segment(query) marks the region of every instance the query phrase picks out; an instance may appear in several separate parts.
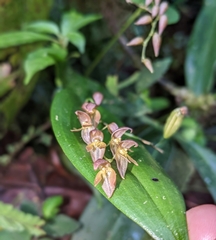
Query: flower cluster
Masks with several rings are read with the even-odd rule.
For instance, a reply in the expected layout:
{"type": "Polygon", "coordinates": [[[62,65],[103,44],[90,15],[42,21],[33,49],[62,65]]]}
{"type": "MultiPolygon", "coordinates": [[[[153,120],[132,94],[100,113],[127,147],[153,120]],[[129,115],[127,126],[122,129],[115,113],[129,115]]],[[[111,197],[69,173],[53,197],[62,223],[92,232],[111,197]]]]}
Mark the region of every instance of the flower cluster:
{"type": "Polygon", "coordinates": [[[97,108],[101,103],[103,99],[103,95],[98,92],[93,94],[93,102],[85,102],[82,106],[82,111],[79,110],[75,112],[78,118],[82,128],[70,130],[73,132],[81,131],[81,135],[82,139],[86,144],[86,151],[90,153],[93,164],[94,171],[99,170],[95,178],[94,185],[97,186],[101,181],[102,187],[108,198],[112,196],[116,186],[116,174],[115,170],[111,166],[112,161],[115,160],[119,174],[124,180],[128,164],[129,163],[133,163],[136,165],[138,165],[136,161],[128,154],[132,147],[137,147],[138,145],[135,141],[131,140],[123,140],[121,139],[125,132],[128,131],[132,132],[132,129],[128,127],[120,127],[114,122],[107,125],[106,127],[111,135],[110,141],[107,145],[104,141],[103,143],[104,136],[103,132],[98,129],[98,125],[101,119],[101,115],[97,108]],[[109,146],[113,157],[110,161],[104,156],[107,146],[109,146]]]}
{"type": "MultiPolygon", "coordinates": [[[[140,37],[136,37],[133,39],[127,44],[128,46],[143,45],[141,61],[147,67],[150,72],[153,72],[154,70],[150,59],[145,57],[146,48],[150,40],[152,39],[152,43],[155,56],[156,58],[159,54],[162,38],[161,40],[161,36],[168,23],[168,19],[165,13],[169,6],[167,2],[162,2],[159,0],[146,0],[144,4],[139,4],[138,7],[146,11],[147,13],[138,19],[135,23],[135,25],[146,25],[151,24],[151,29],[148,36],[146,38],[140,37]]],[[[133,3],[133,1],[127,0],[127,2],[132,3],[133,3]]]]}

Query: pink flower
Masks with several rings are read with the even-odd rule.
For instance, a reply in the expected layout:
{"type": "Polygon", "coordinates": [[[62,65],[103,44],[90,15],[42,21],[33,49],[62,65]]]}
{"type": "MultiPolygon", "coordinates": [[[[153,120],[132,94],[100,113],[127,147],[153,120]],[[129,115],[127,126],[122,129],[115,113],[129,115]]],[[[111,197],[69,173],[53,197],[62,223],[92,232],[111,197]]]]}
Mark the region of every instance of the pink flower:
{"type": "Polygon", "coordinates": [[[94,181],[94,186],[97,186],[101,181],[102,183],[102,188],[106,194],[109,199],[112,195],[115,189],[116,185],[116,175],[115,171],[111,168],[111,166],[109,162],[103,159],[99,159],[95,162],[94,163],[94,168],[95,170],[99,169],[100,170],[97,174],[94,181]]]}
{"type": "Polygon", "coordinates": [[[122,141],[121,141],[117,148],[115,152],[114,158],[115,158],[117,164],[117,168],[121,177],[124,179],[125,178],[125,174],[127,169],[128,163],[134,163],[137,167],[138,165],[138,164],[133,158],[128,155],[128,151],[129,151],[131,147],[137,147],[138,145],[135,141],[131,140],[124,140],[122,141]]]}
{"type": "Polygon", "coordinates": [[[93,161],[94,162],[99,159],[103,159],[106,147],[106,145],[103,141],[103,137],[105,136],[103,134],[100,130],[96,129],[95,129],[90,132],[90,139],[91,143],[90,143],[86,146],[86,150],[89,152],[90,152],[91,157],[93,161]]]}

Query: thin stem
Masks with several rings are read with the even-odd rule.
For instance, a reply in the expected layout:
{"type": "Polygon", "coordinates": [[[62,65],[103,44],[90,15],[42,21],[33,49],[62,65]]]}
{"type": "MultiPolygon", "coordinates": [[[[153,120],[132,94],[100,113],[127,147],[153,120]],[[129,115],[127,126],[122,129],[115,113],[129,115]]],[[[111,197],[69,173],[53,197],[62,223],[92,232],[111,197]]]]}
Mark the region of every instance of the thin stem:
{"type": "Polygon", "coordinates": [[[149,34],[145,40],[144,39],[143,46],[141,60],[142,61],[146,58],[145,55],[146,48],[155,31],[156,26],[158,21],[159,21],[159,17],[160,16],[156,17],[154,21],[153,21],[151,25],[151,29],[149,33],[149,34]]]}
{"type": "Polygon", "coordinates": [[[139,8],[130,16],[130,17],[122,27],[119,31],[110,41],[106,46],[96,57],[92,63],[87,69],[85,73],[86,76],[89,76],[92,72],[94,69],[105,55],[110,49],[118,39],[126,30],[134,21],[141,13],[143,10],[139,8]]]}

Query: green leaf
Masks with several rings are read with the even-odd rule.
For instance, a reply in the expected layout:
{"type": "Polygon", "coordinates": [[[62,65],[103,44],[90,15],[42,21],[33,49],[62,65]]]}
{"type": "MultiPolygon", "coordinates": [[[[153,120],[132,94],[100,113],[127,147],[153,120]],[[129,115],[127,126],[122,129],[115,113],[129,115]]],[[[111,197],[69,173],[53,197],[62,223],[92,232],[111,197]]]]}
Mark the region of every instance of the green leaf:
{"type": "Polygon", "coordinates": [[[133,74],[127,79],[120,83],[119,82],[118,88],[121,89],[127,87],[132,84],[136,83],[136,89],[138,93],[139,93],[148,88],[162,77],[163,75],[168,69],[172,61],[172,59],[170,58],[163,58],[165,59],[153,61],[153,65],[154,71],[152,74],[147,68],[144,67],[141,71],[138,71],[133,74]]]}
{"type": "Polygon", "coordinates": [[[186,141],[180,139],[180,141],[179,141],[183,148],[187,153],[190,157],[194,164],[195,164],[196,168],[200,174],[212,196],[216,202],[216,187],[215,189],[216,183],[215,173],[216,171],[216,156],[211,150],[201,146],[193,142],[184,142],[186,141]]]}
{"type": "Polygon", "coordinates": [[[68,32],[67,37],[72,44],[76,46],[81,53],[84,53],[85,49],[85,37],[83,36],[84,35],[78,32],[72,32],[70,33],[69,34],[68,32]]]}
{"type": "Polygon", "coordinates": [[[60,32],[58,27],[54,22],[48,21],[38,21],[31,23],[27,24],[24,26],[24,30],[36,32],[52,34],[57,35],[59,35],[60,32]]]}
{"type": "Polygon", "coordinates": [[[45,48],[43,48],[35,51],[29,54],[25,60],[24,64],[24,68],[26,75],[25,80],[24,78],[24,83],[27,84],[29,83],[34,74],[46,68],[47,67],[55,64],[55,61],[52,56],[48,55],[47,49],[45,48]]]}
{"type": "MultiPolygon", "coordinates": [[[[139,164],[139,166],[130,166],[127,172],[125,181],[120,179],[119,175],[117,181],[117,186],[113,196],[108,200],[121,211],[143,228],[155,239],[188,239],[185,215],[185,208],[183,198],[172,182],[152,158],[150,154],[146,150],[142,144],[134,150],[132,156],[139,164]],[[153,181],[152,178],[158,178],[159,181],[153,181]]],[[[79,132],[73,133],[69,129],[80,127],[76,116],[74,112],[80,108],[82,104],[74,92],[70,90],[62,90],[57,93],[54,98],[51,109],[51,116],[52,126],[56,137],[65,154],[76,168],[89,182],[93,184],[96,173],[93,169],[92,164],[92,160],[86,151],[79,132]]],[[[114,117],[108,113],[101,108],[102,117],[103,121],[108,123],[114,117]]],[[[105,195],[100,186],[96,188],[104,195],[105,195]]]]}
{"type": "Polygon", "coordinates": [[[50,41],[54,40],[50,37],[46,35],[42,34],[25,31],[18,31],[16,32],[11,32],[3,34],[0,35],[0,49],[2,48],[6,48],[31,43],[42,41],[50,41]]]}
{"type": "Polygon", "coordinates": [[[30,214],[26,214],[16,209],[11,205],[0,202],[0,228],[5,230],[12,231],[22,231],[26,230],[32,235],[39,236],[44,235],[44,231],[40,228],[45,223],[43,220],[36,216],[34,216],[30,214]]]}
{"type": "Polygon", "coordinates": [[[69,12],[64,14],[61,23],[61,31],[64,36],[66,36],[71,32],[77,31],[79,29],[101,18],[101,16],[97,14],[94,14],[84,15],[73,10],[69,12]]]}
{"type": "Polygon", "coordinates": [[[205,94],[212,90],[214,83],[215,78],[214,75],[216,60],[216,43],[215,39],[216,25],[216,17],[215,13],[216,9],[216,1],[209,1],[209,4],[204,4],[203,8],[200,13],[197,19],[189,42],[185,64],[185,68],[186,82],[188,87],[191,91],[197,95],[205,94]]]}
{"type": "Polygon", "coordinates": [[[1,230],[0,233],[0,239],[3,240],[31,240],[31,236],[28,231],[24,230],[26,231],[16,232],[18,231],[13,232],[4,230],[1,230]]]}
{"type": "Polygon", "coordinates": [[[109,75],[108,77],[107,75],[106,84],[105,82],[106,87],[111,94],[115,96],[119,95],[118,94],[118,76],[116,75],[109,75]]]}
{"type": "Polygon", "coordinates": [[[58,212],[59,210],[59,206],[63,203],[63,199],[62,196],[54,196],[47,198],[43,203],[42,208],[43,216],[47,219],[53,218],[58,212]]]}
{"type": "Polygon", "coordinates": [[[178,10],[175,8],[171,6],[170,5],[166,12],[166,14],[168,18],[168,23],[169,25],[177,23],[180,19],[180,15],[178,10]]]}
{"type": "Polygon", "coordinates": [[[45,230],[47,234],[53,237],[61,237],[65,235],[73,233],[73,232],[79,228],[79,223],[75,220],[65,215],[61,214],[56,216],[44,226],[44,230],[45,230]]]}
{"type": "Polygon", "coordinates": [[[97,199],[93,197],[84,211],[80,219],[81,225],[82,223],[82,228],[74,233],[71,240],[82,240],[86,239],[91,240],[101,239],[106,240],[126,240],[130,239],[143,240],[144,230],[124,215],[120,211],[107,201],[104,197],[99,199],[103,201],[97,201],[97,199]],[[136,236],[136,238],[133,237],[136,236]]]}

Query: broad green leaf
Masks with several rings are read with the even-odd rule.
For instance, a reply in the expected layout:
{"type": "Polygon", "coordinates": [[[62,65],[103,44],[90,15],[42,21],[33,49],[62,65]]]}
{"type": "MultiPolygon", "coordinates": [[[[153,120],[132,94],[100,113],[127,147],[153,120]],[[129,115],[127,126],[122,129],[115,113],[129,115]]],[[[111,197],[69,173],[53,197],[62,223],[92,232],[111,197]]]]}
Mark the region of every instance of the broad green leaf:
{"type": "Polygon", "coordinates": [[[0,49],[2,48],[6,48],[31,43],[42,41],[50,41],[54,40],[52,38],[48,36],[43,34],[30,32],[26,31],[16,31],[18,32],[13,32],[5,33],[0,35],[0,49]]]}
{"type": "Polygon", "coordinates": [[[96,198],[92,197],[91,201],[89,203],[85,209],[80,219],[81,225],[82,223],[82,228],[74,233],[71,240],[94,240],[98,239],[109,240],[129,240],[127,239],[134,240],[143,240],[143,235],[145,234],[142,228],[141,228],[123,214],[103,197],[98,202],[96,198]]]}
{"type": "Polygon", "coordinates": [[[141,71],[138,71],[136,72],[128,78],[120,83],[119,82],[118,88],[121,89],[129,86],[132,84],[136,83],[136,89],[138,93],[139,93],[148,88],[153,84],[160,78],[163,76],[163,75],[168,69],[172,61],[172,59],[170,58],[164,58],[166,59],[158,60],[154,61],[153,63],[154,73],[150,73],[150,71],[144,67],[141,71]]]}
{"type": "Polygon", "coordinates": [[[94,14],[84,15],[73,10],[69,12],[64,14],[61,23],[61,31],[64,36],[66,36],[71,32],[72,32],[76,31],[90,23],[95,21],[101,18],[101,16],[97,14],[94,14]]]}
{"type": "Polygon", "coordinates": [[[180,15],[176,8],[175,8],[171,6],[170,5],[166,12],[166,14],[168,18],[168,23],[169,25],[174,24],[178,22],[180,18],[180,15]]]}
{"type": "Polygon", "coordinates": [[[191,91],[197,95],[205,94],[211,91],[214,84],[215,76],[214,74],[216,61],[216,43],[215,39],[216,25],[216,17],[215,13],[216,9],[216,1],[205,1],[209,4],[204,4],[202,9],[195,23],[189,43],[187,53],[185,64],[185,68],[186,82],[188,87],[191,91]]]}
{"type": "Polygon", "coordinates": [[[190,157],[197,169],[205,183],[207,187],[215,201],[216,201],[216,187],[215,189],[216,183],[216,179],[215,175],[216,169],[216,155],[211,150],[201,146],[193,142],[186,142],[180,139],[180,143],[185,151],[190,157]]]}
{"type": "Polygon", "coordinates": [[[48,21],[38,21],[31,23],[27,24],[24,26],[24,30],[36,32],[52,34],[57,35],[59,35],[60,32],[58,27],[54,22],[48,21]]]}
{"type": "Polygon", "coordinates": [[[53,219],[46,223],[46,224],[44,227],[44,229],[49,236],[56,237],[61,237],[65,235],[70,234],[79,228],[79,223],[75,220],[65,215],[61,214],[58,215],[53,218],[53,219]]]}
{"type": "Polygon", "coordinates": [[[70,33],[69,34],[68,32],[67,37],[72,44],[76,46],[81,53],[84,53],[85,49],[85,37],[83,36],[84,35],[78,32],[72,32],[70,33]]]}
{"type": "MultiPolygon", "coordinates": [[[[188,240],[185,216],[185,208],[183,198],[172,182],[152,158],[150,154],[146,150],[142,144],[130,155],[139,163],[139,167],[130,165],[126,175],[126,179],[122,181],[118,175],[116,190],[113,196],[108,200],[120,210],[144,229],[155,239],[165,239],[169,240],[180,239],[188,240]],[[159,181],[151,180],[155,178],[159,181]]],[[[82,107],[79,99],[71,89],[58,91],[56,94],[51,107],[51,116],[52,126],[56,137],[65,154],[77,169],[92,185],[96,174],[97,173],[93,170],[92,161],[89,155],[85,150],[85,146],[81,139],[79,132],[71,132],[70,129],[80,127],[78,121],[74,112],[82,107]]],[[[114,117],[101,108],[102,120],[107,123],[114,117]]],[[[104,195],[105,195],[100,186],[96,188],[104,195]]]]}

